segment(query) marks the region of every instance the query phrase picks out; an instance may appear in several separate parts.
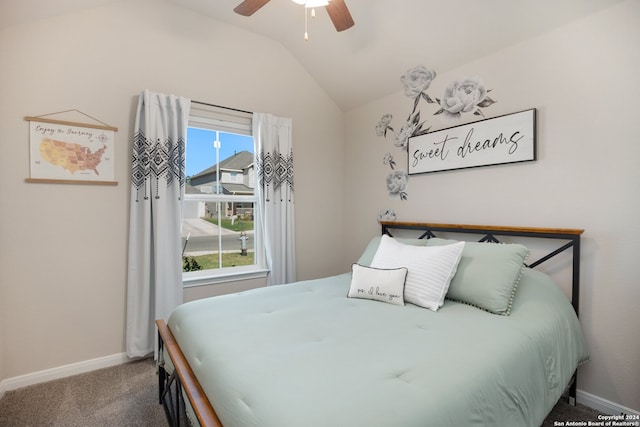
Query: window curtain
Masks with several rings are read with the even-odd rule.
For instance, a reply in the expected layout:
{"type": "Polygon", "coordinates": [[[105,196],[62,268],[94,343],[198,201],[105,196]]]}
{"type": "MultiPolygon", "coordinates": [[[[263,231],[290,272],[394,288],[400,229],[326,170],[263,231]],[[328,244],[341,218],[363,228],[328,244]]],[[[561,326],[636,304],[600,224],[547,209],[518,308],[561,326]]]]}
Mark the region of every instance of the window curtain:
{"type": "Polygon", "coordinates": [[[129,357],[139,357],[154,352],[156,339],[155,319],[166,319],[174,308],[181,304],[183,298],[180,224],[182,220],[182,199],[185,181],[185,145],[190,105],[190,99],[155,93],[146,90],[139,96],[133,141],[129,237],[126,339],[126,352],[129,357]]]}
{"type": "Polygon", "coordinates": [[[265,249],[265,262],[270,271],[268,285],[289,283],[296,280],[295,257],[294,183],[293,176],[293,154],[291,138],[291,118],[279,118],[269,114],[261,113],[253,113],[253,134],[256,145],[257,178],[256,192],[258,201],[257,206],[258,213],[256,217],[261,221],[262,243],[256,239],[257,244],[263,244],[265,249]]]}

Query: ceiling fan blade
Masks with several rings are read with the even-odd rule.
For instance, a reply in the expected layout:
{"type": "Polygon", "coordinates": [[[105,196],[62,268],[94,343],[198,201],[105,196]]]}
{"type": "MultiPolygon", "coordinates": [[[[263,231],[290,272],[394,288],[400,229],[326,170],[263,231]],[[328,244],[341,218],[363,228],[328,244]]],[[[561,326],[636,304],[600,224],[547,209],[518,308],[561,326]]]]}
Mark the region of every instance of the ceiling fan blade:
{"type": "Polygon", "coordinates": [[[245,0],[239,4],[235,9],[234,7],[234,12],[244,16],[250,16],[258,10],[263,6],[271,0],[245,0]]]}
{"type": "Polygon", "coordinates": [[[344,0],[331,0],[326,7],[326,9],[337,31],[343,31],[350,28],[354,25],[354,21],[344,0]]]}

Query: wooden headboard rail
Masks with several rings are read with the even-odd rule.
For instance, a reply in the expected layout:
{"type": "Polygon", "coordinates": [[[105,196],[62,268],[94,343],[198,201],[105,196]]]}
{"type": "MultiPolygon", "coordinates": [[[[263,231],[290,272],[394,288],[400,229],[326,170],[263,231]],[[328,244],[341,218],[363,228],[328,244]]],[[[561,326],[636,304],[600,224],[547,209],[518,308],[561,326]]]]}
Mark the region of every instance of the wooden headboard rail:
{"type": "Polygon", "coordinates": [[[496,236],[508,236],[563,240],[569,242],[534,261],[526,266],[533,268],[567,250],[572,249],[573,260],[572,267],[572,279],[571,302],[576,314],[579,315],[580,275],[580,243],[584,229],[548,228],[505,226],[471,225],[459,224],[447,224],[412,222],[381,221],[382,233],[393,236],[392,230],[414,230],[421,233],[418,238],[427,238],[437,237],[435,233],[440,233],[444,232],[469,234],[482,236],[477,241],[498,243],[501,241],[496,236]]]}

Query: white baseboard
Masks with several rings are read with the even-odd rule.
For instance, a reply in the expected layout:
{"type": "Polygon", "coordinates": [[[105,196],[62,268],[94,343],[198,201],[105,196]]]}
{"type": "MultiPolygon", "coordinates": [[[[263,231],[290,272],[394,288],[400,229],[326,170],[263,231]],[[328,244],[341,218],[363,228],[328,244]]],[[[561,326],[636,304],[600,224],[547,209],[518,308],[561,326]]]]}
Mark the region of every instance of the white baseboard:
{"type": "Polygon", "coordinates": [[[131,359],[124,353],[121,353],[84,361],[45,370],[6,379],[0,382],[0,399],[5,392],[32,385],[53,380],[59,379],[100,369],[127,363],[137,359],[131,359]]]}
{"type": "Polygon", "coordinates": [[[633,415],[640,415],[639,412],[597,396],[581,390],[577,390],[576,397],[577,402],[607,415],[618,415],[622,414],[633,415]]]}

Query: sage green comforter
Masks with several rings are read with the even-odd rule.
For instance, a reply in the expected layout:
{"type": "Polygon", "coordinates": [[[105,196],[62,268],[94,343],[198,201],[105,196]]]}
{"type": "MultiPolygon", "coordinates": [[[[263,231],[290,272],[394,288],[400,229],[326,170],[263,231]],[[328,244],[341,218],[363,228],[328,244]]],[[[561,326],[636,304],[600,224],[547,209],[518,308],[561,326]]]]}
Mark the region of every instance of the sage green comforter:
{"type": "Polygon", "coordinates": [[[351,274],[266,288],[191,302],[178,307],[167,323],[225,427],[396,426],[408,427],[445,426],[539,426],[562,394],[576,367],[588,358],[579,323],[566,296],[545,274],[527,269],[522,275],[510,317],[495,315],[467,305],[448,301],[436,312],[412,305],[398,306],[370,300],[347,298],[351,274]]]}

